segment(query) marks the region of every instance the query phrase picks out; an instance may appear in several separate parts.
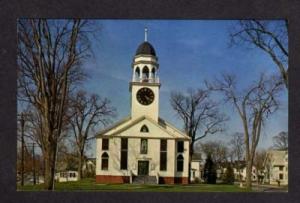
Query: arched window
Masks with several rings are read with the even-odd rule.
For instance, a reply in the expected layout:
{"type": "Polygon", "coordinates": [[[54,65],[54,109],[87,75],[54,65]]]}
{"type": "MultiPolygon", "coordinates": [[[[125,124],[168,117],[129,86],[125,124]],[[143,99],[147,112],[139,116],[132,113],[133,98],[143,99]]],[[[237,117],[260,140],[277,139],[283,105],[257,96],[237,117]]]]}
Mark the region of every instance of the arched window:
{"type": "Polygon", "coordinates": [[[140,132],[149,132],[149,130],[147,126],[145,125],[143,125],[140,130],[140,132]]]}
{"type": "Polygon", "coordinates": [[[140,68],[138,67],[136,67],[135,72],[135,78],[139,78],[140,76],[140,68]]]}
{"type": "Polygon", "coordinates": [[[101,157],[102,161],[101,162],[101,169],[104,170],[108,170],[109,157],[107,153],[105,152],[104,152],[101,157]]]}
{"type": "Polygon", "coordinates": [[[152,71],[152,78],[155,78],[155,68],[153,66],[151,73],[152,71]]]}
{"type": "Polygon", "coordinates": [[[146,65],[143,69],[142,73],[143,79],[144,80],[146,80],[147,81],[149,77],[149,69],[146,65]]]}
{"type": "Polygon", "coordinates": [[[177,172],[182,172],[183,170],[184,159],[182,155],[181,154],[177,156],[177,172]]]}

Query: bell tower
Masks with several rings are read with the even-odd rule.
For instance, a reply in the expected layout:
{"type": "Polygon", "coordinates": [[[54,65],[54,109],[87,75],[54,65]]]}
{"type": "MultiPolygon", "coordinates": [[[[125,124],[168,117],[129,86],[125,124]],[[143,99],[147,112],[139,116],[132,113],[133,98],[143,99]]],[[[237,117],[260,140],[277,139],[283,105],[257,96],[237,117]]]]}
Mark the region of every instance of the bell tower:
{"type": "Polygon", "coordinates": [[[155,50],[151,44],[147,41],[148,35],[148,30],[149,29],[145,28],[145,37],[144,42],[139,45],[137,49],[136,53],[133,59],[132,68],[132,81],[130,82],[131,102],[131,117],[134,119],[144,115],[149,117],[157,121],[159,116],[159,92],[160,84],[158,74],[159,65],[155,50]]]}

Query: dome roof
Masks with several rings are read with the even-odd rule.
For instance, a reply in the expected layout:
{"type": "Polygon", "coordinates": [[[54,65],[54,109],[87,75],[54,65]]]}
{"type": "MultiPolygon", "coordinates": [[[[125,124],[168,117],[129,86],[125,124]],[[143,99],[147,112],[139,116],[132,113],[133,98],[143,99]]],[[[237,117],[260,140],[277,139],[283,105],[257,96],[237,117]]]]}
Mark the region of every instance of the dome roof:
{"type": "Polygon", "coordinates": [[[151,44],[148,42],[147,41],[143,42],[143,43],[138,46],[140,47],[138,47],[135,55],[139,55],[142,54],[147,55],[151,55],[156,56],[156,54],[155,50],[151,44]]]}

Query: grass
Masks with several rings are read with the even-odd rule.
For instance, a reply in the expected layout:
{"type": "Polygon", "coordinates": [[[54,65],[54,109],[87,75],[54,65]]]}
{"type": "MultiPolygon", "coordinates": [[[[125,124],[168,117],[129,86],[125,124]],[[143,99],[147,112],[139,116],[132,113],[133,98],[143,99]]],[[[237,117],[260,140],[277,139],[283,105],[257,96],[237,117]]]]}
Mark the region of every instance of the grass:
{"type": "MultiPolygon", "coordinates": [[[[58,191],[115,191],[138,192],[248,192],[250,191],[235,185],[231,185],[217,184],[213,185],[209,184],[202,184],[180,185],[147,185],[125,184],[99,184],[95,183],[95,179],[84,179],[76,182],[72,182],[56,183],[55,186],[55,190],[58,191]]],[[[28,185],[22,186],[18,185],[17,188],[18,191],[43,191],[43,184],[38,185],[28,185]]]]}

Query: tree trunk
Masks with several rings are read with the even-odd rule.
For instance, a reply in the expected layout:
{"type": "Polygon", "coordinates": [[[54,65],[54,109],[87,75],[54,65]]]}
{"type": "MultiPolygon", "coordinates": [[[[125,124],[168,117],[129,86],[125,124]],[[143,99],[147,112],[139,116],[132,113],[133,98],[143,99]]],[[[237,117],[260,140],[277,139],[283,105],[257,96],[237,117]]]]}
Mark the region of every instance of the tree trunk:
{"type": "Polygon", "coordinates": [[[82,168],[84,159],[83,154],[80,154],[78,165],[78,180],[82,179],[83,175],[83,171],[82,168]]]}
{"type": "Polygon", "coordinates": [[[52,158],[53,160],[53,152],[52,154],[50,150],[45,153],[45,159],[44,164],[45,162],[45,174],[44,178],[45,186],[44,184],[45,188],[45,189],[50,190],[54,189],[53,188],[53,182],[54,174],[52,174],[53,169],[52,162],[53,164],[52,158]]]}
{"type": "Polygon", "coordinates": [[[54,144],[53,143],[48,145],[51,145],[46,148],[44,153],[45,157],[44,164],[45,162],[45,174],[44,178],[45,184],[45,189],[49,190],[53,190],[54,188],[53,189],[54,184],[53,183],[55,178],[55,174],[56,164],[55,166],[56,160],[56,148],[54,144]]]}
{"type": "Polygon", "coordinates": [[[246,187],[247,189],[251,189],[252,185],[252,165],[253,165],[251,160],[249,161],[247,161],[246,172],[246,187]]]}
{"type": "Polygon", "coordinates": [[[189,154],[189,158],[188,173],[188,183],[191,183],[191,167],[192,157],[194,153],[193,147],[194,143],[193,141],[190,146],[189,154]]]}

